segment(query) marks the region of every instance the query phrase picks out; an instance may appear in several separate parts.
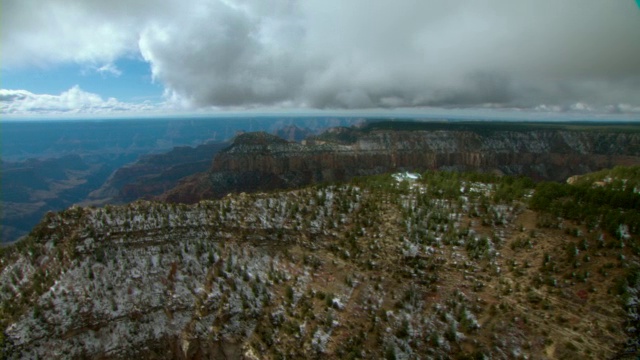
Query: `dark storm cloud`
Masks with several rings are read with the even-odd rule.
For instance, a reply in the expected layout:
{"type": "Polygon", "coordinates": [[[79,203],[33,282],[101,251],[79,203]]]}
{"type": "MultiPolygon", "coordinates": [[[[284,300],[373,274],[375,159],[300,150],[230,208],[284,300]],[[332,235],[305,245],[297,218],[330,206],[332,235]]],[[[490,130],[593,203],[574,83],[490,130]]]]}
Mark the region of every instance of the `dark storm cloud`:
{"type": "Polygon", "coordinates": [[[385,108],[422,106],[475,107],[480,106],[555,109],[575,109],[606,108],[612,111],[635,111],[640,104],[640,11],[633,0],[558,0],[520,1],[489,0],[467,1],[405,0],[399,1],[277,0],[268,2],[255,0],[135,1],[55,1],[42,2],[9,0],[3,4],[2,20],[3,67],[68,61],[108,63],[122,56],[140,54],[149,62],[156,80],[165,86],[167,98],[196,107],[218,106],[239,108],[260,106],[338,108],[385,108]]]}

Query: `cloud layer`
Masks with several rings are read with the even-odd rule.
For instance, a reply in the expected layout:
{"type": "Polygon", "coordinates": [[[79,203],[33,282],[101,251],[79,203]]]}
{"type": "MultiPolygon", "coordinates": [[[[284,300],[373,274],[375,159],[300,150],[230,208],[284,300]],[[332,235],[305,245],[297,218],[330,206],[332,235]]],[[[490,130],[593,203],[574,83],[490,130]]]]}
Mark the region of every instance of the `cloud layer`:
{"type": "Polygon", "coordinates": [[[122,56],[139,55],[149,62],[155,79],[165,86],[167,97],[194,107],[248,108],[252,107],[383,108],[429,106],[452,107],[503,107],[537,109],[574,110],[580,107],[623,111],[640,107],[640,11],[634,1],[568,0],[509,1],[497,0],[459,1],[423,0],[376,1],[304,0],[195,0],[186,5],[183,1],[117,0],[108,2],[93,0],[7,0],[1,13],[2,64],[7,67],[41,66],[68,61],[107,64],[122,56]]]}
{"type": "Polygon", "coordinates": [[[0,89],[0,106],[3,114],[10,115],[34,115],[43,114],[50,115],[89,114],[104,115],[122,113],[136,113],[148,111],[159,110],[159,106],[147,103],[134,104],[119,102],[115,98],[103,99],[98,95],[84,91],[77,86],[75,86],[70,89],[58,95],[42,94],[35,94],[26,90],[12,90],[0,89]]]}

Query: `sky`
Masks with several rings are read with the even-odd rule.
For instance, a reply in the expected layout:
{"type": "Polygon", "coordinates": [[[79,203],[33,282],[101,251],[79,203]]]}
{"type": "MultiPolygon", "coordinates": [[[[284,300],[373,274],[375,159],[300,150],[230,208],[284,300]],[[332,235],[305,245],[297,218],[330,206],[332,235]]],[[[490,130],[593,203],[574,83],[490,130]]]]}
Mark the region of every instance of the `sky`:
{"type": "Polygon", "coordinates": [[[147,114],[162,113],[209,113],[255,111],[420,111],[424,109],[485,110],[559,114],[619,114],[640,119],[640,5],[634,0],[459,0],[269,0],[0,0],[0,116],[147,114]]]}

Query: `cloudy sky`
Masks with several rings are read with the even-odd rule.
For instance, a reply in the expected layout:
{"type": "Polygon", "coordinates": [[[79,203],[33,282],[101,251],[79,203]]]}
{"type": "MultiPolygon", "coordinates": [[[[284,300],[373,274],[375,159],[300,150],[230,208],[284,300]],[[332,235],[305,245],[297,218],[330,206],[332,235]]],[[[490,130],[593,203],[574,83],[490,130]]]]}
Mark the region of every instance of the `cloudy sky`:
{"type": "Polygon", "coordinates": [[[635,0],[457,0],[188,0],[1,0],[0,23],[0,112],[5,115],[143,113],[158,111],[209,112],[266,109],[324,109],[334,111],[366,109],[507,109],[537,112],[640,114],[640,9],[635,0]]]}

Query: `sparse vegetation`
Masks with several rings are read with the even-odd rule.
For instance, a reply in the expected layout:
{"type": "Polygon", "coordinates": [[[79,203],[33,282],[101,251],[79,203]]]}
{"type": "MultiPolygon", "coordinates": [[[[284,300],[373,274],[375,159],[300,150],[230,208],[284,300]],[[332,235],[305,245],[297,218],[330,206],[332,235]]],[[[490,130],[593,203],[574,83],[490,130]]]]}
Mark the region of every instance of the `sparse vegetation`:
{"type": "Polygon", "coordinates": [[[192,206],[137,202],[125,206],[88,209],[77,208],[49,214],[25,241],[2,251],[0,279],[0,320],[5,333],[0,338],[0,349],[6,357],[38,357],[53,348],[60,350],[59,357],[108,356],[99,335],[114,336],[111,350],[128,357],[181,351],[185,354],[211,355],[207,344],[259,354],[266,358],[404,359],[420,357],[441,358],[607,358],[638,353],[637,312],[639,286],[637,224],[622,222],[615,233],[607,227],[608,212],[628,214],[638,211],[632,201],[610,199],[595,207],[599,195],[626,189],[595,189],[586,185],[534,184],[528,179],[477,173],[429,172],[420,175],[360,177],[351,183],[315,186],[284,192],[232,195],[218,201],[204,201],[192,206]],[[584,220],[591,211],[603,215],[590,223],[584,220]],[[584,207],[573,211],[568,204],[584,207]],[[199,340],[185,343],[182,338],[199,340]]]}

